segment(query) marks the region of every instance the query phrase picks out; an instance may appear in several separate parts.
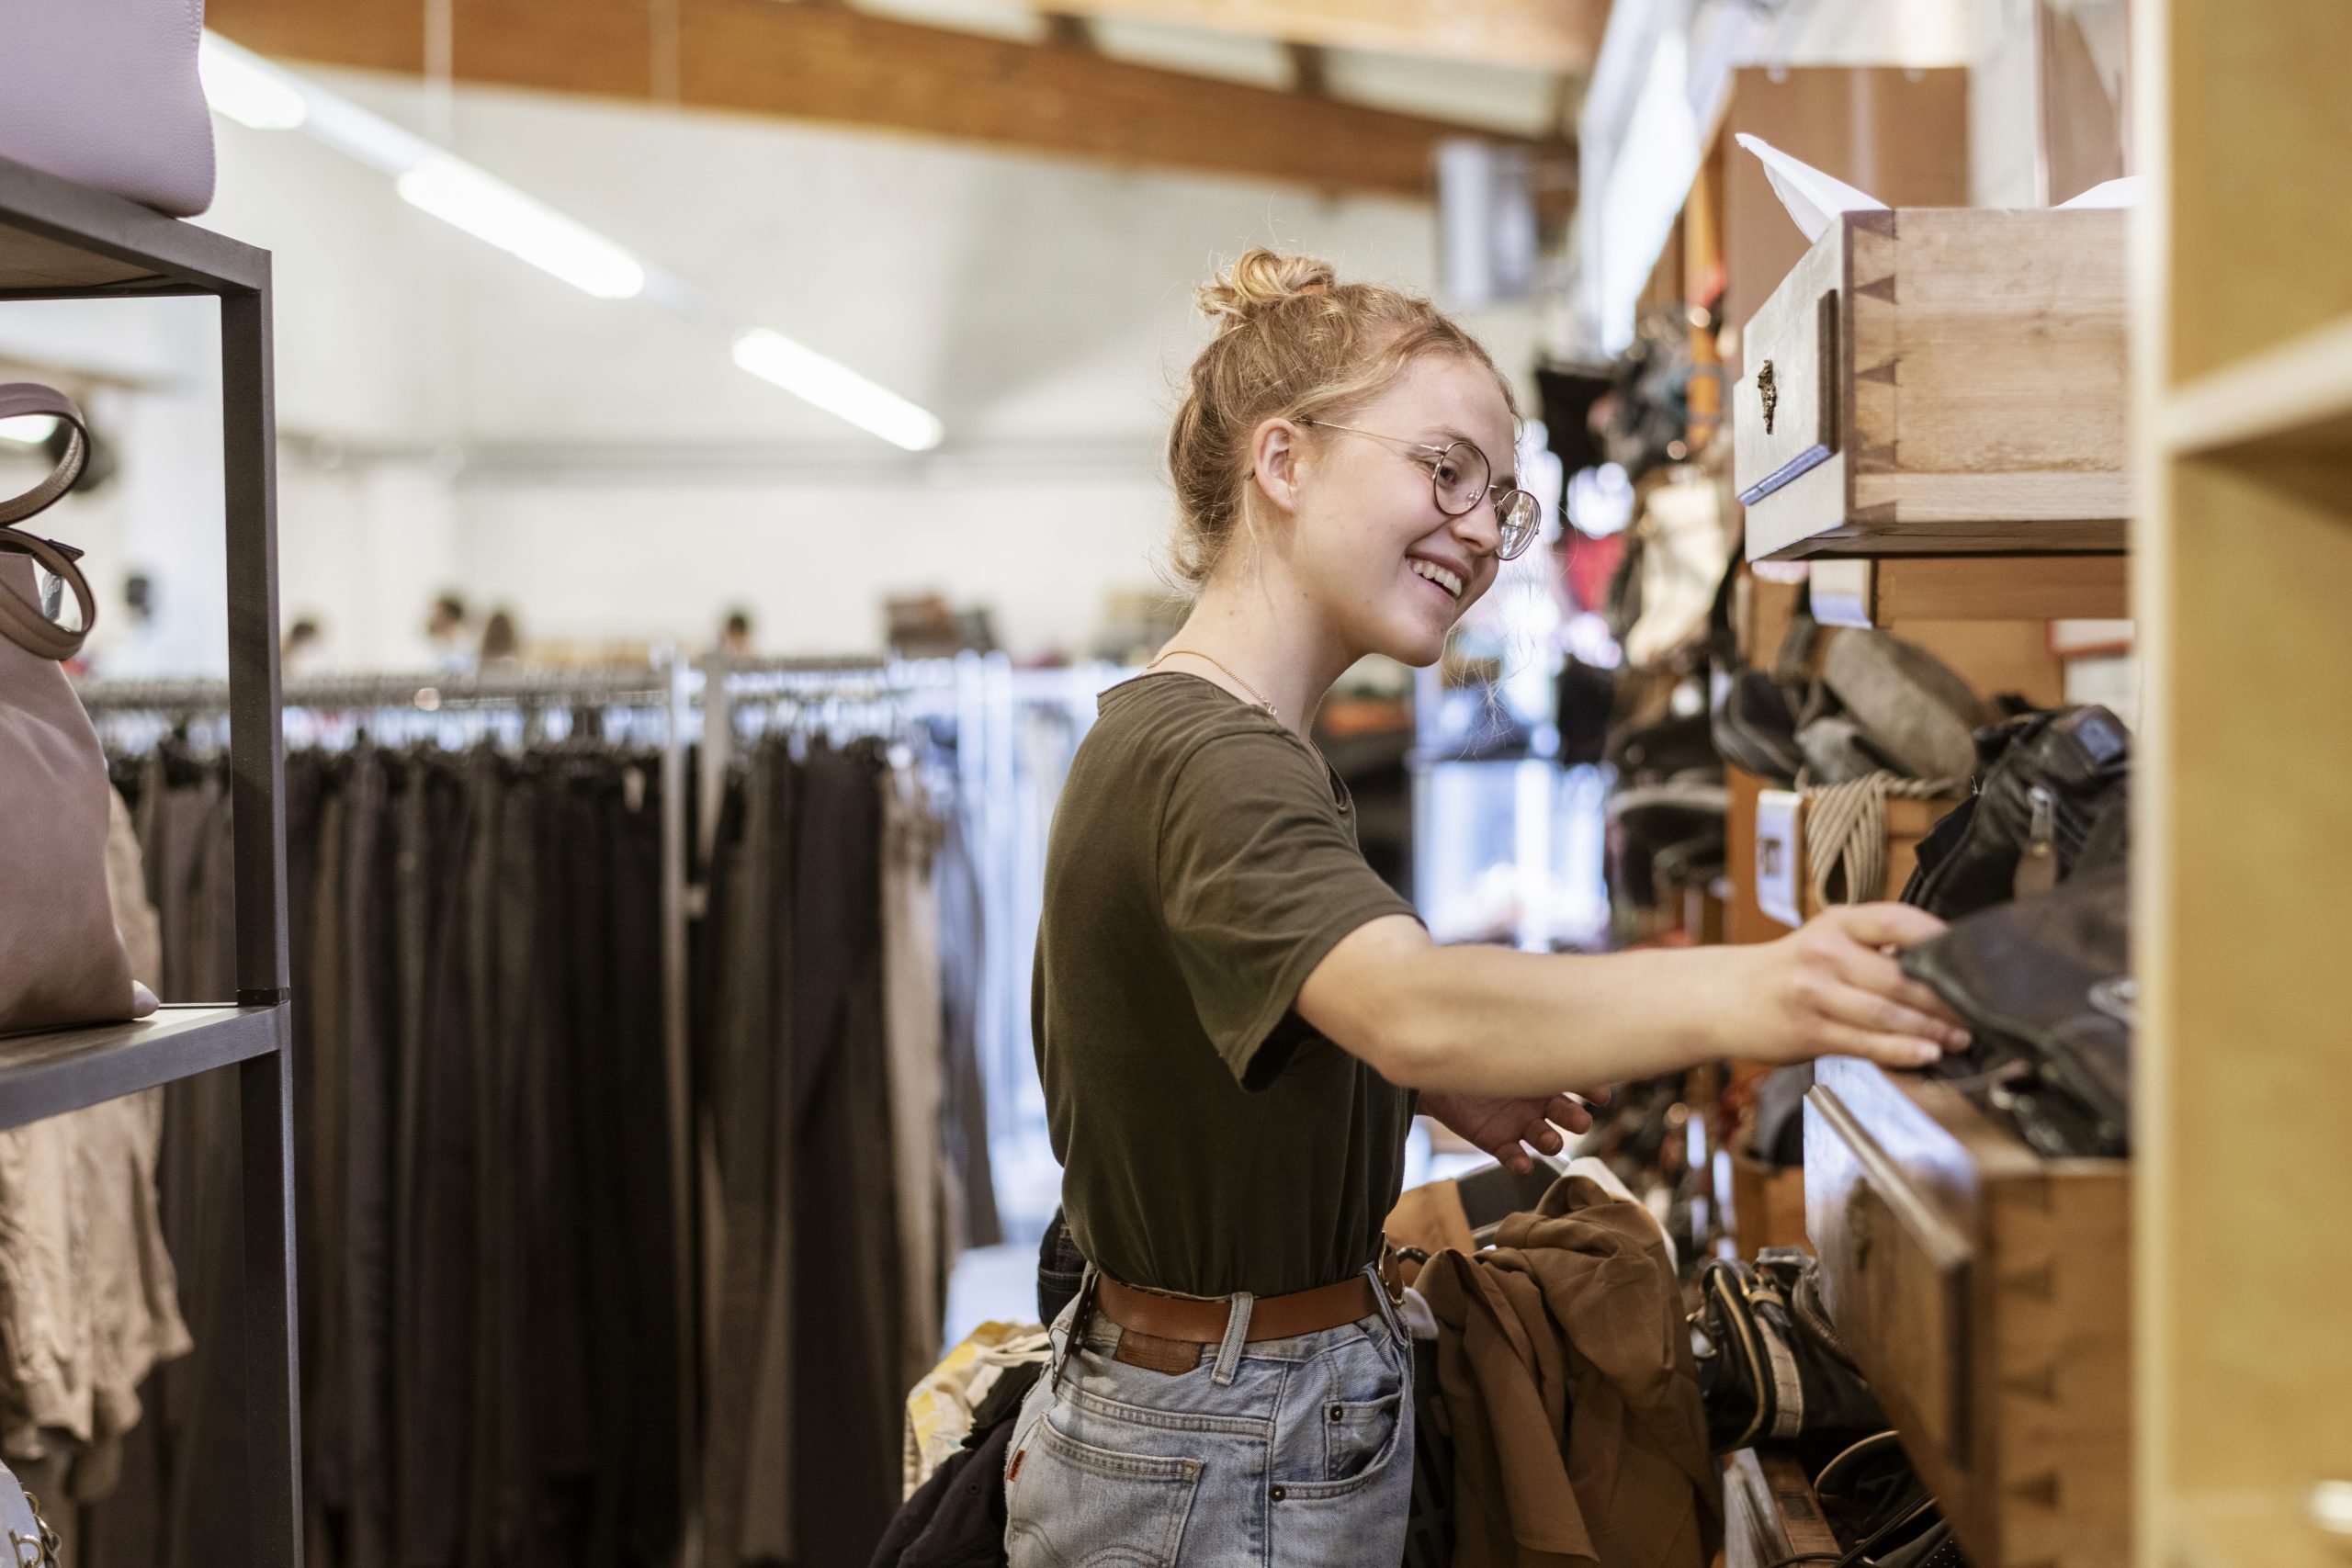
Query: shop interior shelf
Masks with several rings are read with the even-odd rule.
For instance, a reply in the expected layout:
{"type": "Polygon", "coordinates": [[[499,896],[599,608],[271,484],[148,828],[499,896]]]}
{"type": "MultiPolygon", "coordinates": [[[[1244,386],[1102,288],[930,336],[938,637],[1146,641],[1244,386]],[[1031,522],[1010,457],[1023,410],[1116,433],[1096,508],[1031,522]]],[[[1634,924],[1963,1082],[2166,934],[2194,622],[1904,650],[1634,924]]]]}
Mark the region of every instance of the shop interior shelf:
{"type": "Polygon", "coordinates": [[[72,298],[215,292],[260,288],[269,276],[267,254],[194,223],[175,219],[0,157],[0,299],[72,298]]]}
{"type": "Polygon", "coordinates": [[[1912,621],[1978,621],[2129,618],[2129,557],[2110,554],[2077,556],[2044,555],[2020,556],[1892,557],[1881,558],[1818,558],[1811,564],[1812,604],[1815,615],[1826,625],[1869,626],[1912,621]]]}
{"type": "Polygon", "coordinates": [[[2352,457],[2352,317],[2346,317],[2179,387],[2167,397],[2162,417],[2163,436],[2168,449],[2178,456],[2254,454],[2352,457]]]}
{"type": "Polygon", "coordinates": [[[0,1036],[0,1127],[20,1125],[274,1051],[281,1032],[278,1007],[165,1006],[147,1020],[60,1031],[0,1036]]]}

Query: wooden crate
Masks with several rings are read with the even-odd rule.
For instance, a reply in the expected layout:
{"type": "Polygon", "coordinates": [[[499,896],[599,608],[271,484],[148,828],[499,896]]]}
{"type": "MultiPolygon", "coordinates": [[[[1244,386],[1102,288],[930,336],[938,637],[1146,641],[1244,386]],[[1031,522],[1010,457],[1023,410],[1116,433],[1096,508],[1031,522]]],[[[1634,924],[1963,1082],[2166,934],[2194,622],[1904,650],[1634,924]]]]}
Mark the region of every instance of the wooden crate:
{"type": "Polygon", "coordinates": [[[2130,1560],[2131,1414],[2129,1163],[2119,1160],[2045,1160],[1947,1084],[1846,1058],[1824,1058],[1805,1111],[1807,1228],[1822,1262],[1825,1296],[1833,1318],[1976,1568],[2123,1568],[2130,1560]]]}
{"type": "Polygon", "coordinates": [[[2130,511],[2126,468],[2126,213],[2120,210],[1994,210],[1917,208],[1847,213],[1821,237],[1751,321],[1744,340],[1745,374],[1733,397],[1736,479],[1746,512],[1748,558],[2121,551],[2130,511]]]}

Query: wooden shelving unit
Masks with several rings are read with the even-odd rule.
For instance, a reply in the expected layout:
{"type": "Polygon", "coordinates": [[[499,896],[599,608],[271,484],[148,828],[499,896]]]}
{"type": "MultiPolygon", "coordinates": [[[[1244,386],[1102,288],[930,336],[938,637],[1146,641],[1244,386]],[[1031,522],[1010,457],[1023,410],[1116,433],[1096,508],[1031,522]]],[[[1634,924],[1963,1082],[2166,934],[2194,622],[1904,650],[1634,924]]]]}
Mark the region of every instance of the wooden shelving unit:
{"type": "Polygon", "coordinates": [[[2136,1063],[2137,1561],[2146,1568],[2289,1568],[2352,1560],[2352,1541],[2323,1533],[2307,1511],[2313,1483],[2352,1477],[2352,1137],[2346,1137],[2347,987],[2341,904],[2352,857],[2352,662],[2345,637],[2352,576],[2352,209],[2342,176],[2352,157],[2352,100],[2342,75],[2352,51],[2352,8],[2336,0],[2284,0],[2254,8],[2216,0],[2142,0],[2133,13],[2140,163],[2151,184],[2137,232],[2135,608],[2145,664],[2144,736],[2135,790],[2135,924],[2142,1001],[2136,1063]]]}
{"type": "Polygon", "coordinates": [[[171,1008],[142,1022],[0,1037],[0,1127],[10,1127],[214,1069],[233,1066],[238,1075],[241,1139],[246,1506],[250,1522],[244,1568],[299,1568],[302,1557],[293,1228],[290,1034],[277,630],[270,255],[202,228],[0,157],[0,301],[179,295],[210,296],[219,299],[227,561],[237,996],[213,1007],[171,1008]]]}

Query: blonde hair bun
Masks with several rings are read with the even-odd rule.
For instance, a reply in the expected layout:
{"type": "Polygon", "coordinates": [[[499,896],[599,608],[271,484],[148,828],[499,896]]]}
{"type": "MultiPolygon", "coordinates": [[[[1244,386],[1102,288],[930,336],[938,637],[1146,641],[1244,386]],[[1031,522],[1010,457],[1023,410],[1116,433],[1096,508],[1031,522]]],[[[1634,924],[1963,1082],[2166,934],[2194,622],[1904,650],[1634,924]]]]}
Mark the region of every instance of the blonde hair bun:
{"type": "Polygon", "coordinates": [[[1327,292],[1338,283],[1336,268],[1320,258],[1282,254],[1260,246],[1245,252],[1222,275],[1196,290],[1201,311],[1216,322],[1220,334],[1295,297],[1327,292]]]}

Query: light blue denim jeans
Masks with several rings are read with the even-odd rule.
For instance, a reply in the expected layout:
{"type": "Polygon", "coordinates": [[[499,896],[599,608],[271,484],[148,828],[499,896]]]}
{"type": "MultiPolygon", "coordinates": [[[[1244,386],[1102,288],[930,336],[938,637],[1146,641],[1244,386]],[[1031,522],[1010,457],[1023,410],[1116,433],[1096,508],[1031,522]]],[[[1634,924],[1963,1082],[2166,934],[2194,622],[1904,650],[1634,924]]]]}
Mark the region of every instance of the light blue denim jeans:
{"type": "Polygon", "coordinates": [[[1410,1504],[1413,1455],[1410,1343],[1370,1269],[1382,1306],[1378,1314],[1314,1335],[1245,1343],[1251,1297],[1234,1297],[1224,1344],[1203,1347],[1200,1365],[1172,1375],[1113,1359],[1121,1329],[1100,1312],[1091,1313],[1079,1344],[1070,1345],[1070,1325],[1092,1296],[1084,1289],[1053,1326],[1055,1359],[1023,1403],[1007,1456],[1007,1551],[1012,1568],[1080,1568],[1084,1565],[1255,1565],[1260,1568],[1388,1568],[1401,1562],[1410,1504]]]}

